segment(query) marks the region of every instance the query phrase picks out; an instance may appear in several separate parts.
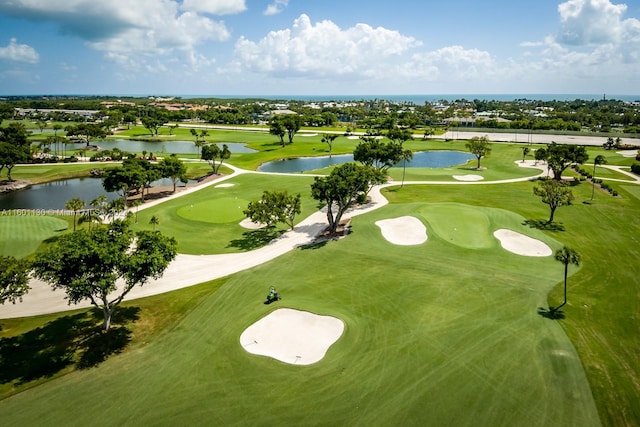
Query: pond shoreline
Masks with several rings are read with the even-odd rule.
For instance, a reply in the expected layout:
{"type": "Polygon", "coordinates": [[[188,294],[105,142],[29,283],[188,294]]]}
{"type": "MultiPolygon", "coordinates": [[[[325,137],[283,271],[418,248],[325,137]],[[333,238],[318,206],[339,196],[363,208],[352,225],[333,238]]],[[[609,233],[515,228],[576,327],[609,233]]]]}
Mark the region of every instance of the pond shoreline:
{"type": "Polygon", "coordinates": [[[0,181],[0,194],[13,192],[22,190],[30,187],[33,184],[29,181],[25,180],[18,180],[20,179],[11,181],[5,180],[0,181]]]}

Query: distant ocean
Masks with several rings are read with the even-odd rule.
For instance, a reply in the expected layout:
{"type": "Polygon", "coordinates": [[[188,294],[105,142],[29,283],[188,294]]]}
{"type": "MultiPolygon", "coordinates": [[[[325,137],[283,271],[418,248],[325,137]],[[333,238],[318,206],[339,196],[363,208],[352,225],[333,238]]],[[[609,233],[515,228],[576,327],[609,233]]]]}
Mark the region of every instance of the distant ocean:
{"type": "Polygon", "coordinates": [[[401,103],[412,103],[416,105],[422,105],[426,102],[451,101],[464,99],[468,100],[499,101],[512,101],[518,99],[545,101],[551,101],[594,100],[606,99],[633,102],[640,102],[640,95],[602,94],[448,94],[418,95],[395,95],[366,94],[362,95],[176,95],[184,99],[203,98],[234,99],[256,99],[279,100],[290,100],[316,102],[323,101],[359,101],[382,100],[401,103]]]}

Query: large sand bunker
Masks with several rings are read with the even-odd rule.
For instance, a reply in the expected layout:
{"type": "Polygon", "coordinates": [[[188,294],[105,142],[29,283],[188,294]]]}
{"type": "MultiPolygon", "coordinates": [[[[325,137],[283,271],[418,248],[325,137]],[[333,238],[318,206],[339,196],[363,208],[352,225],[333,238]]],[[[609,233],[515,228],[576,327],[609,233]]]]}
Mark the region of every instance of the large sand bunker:
{"type": "Polygon", "coordinates": [[[272,312],[247,328],[240,336],[240,343],[247,352],[254,354],[268,356],[288,364],[307,365],[316,363],[324,357],[330,346],[338,340],[344,331],[344,324],[341,320],[334,317],[317,315],[312,313],[286,308],[282,308],[272,312]]]}
{"type": "Polygon", "coordinates": [[[459,181],[471,181],[471,182],[475,181],[479,181],[484,179],[485,178],[479,175],[469,174],[465,174],[467,175],[453,175],[453,178],[459,181]]]}
{"type": "Polygon", "coordinates": [[[418,219],[410,216],[397,217],[399,218],[381,220],[374,223],[380,228],[384,238],[391,243],[398,245],[418,245],[424,243],[428,238],[425,225],[418,219]]]}
{"type": "Polygon", "coordinates": [[[519,255],[525,256],[542,257],[549,256],[553,253],[550,247],[540,241],[514,231],[506,229],[498,229],[493,234],[500,242],[502,247],[506,250],[519,255]]]}

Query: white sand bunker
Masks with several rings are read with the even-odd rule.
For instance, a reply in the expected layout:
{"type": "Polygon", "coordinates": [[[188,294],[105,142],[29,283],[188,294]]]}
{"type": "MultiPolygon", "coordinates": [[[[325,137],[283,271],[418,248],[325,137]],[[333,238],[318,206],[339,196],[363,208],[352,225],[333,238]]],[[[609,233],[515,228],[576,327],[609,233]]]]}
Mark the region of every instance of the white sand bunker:
{"type": "Polygon", "coordinates": [[[314,137],[319,135],[316,133],[299,133],[298,136],[305,137],[314,137]]]}
{"type": "Polygon", "coordinates": [[[616,154],[618,154],[624,157],[634,157],[638,154],[638,150],[624,150],[620,151],[617,151],[616,154]]]}
{"type": "Polygon", "coordinates": [[[232,187],[235,185],[232,183],[223,183],[215,186],[215,188],[225,188],[232,187]]]}
{"type": "Polygon", "coordinates": [[[396,218],[377,221],[375,224],[380,227],[383,237],[392,244],[401,245],[418,245],[424,243],[428,238],[425,225],[418,219],[411,216],[404,216],[396,218]]]}
{"type": "Polygon", "coordinates": [[[239,225],[244,228],[253,230],[262,228],[267,224],[253,222],[250,218],[246,218],[245,219],[241,221],[239,225]]]}
{"type": "Polygon", "coordinates": [[[540,241],[514,231],[506,229],[498,229],[493,234],[500,242],[502,247],[506,250],[518,255],[540,257],[550,256],[552,253],[552,249],[544,243],[540,241]]]}
{"type": "Polygon", "coordinates": [[[283,308],[273,312],[248,327],[240,336],[240,343],[247,352],[254,354],[268,356],[288,364],[307,365],[315,363],[322,359],[332,344],[338,340],[344,331],[344,324],[341,320],[334,317],[317,315],[312,313],[291,309],[283,308]]]}
{"type": "Polygon", "coordinates": [[[460,181],[479,181],[484,179],[485,178],[479,175],[468,174],[466,175],[453,175],[453,178],[460,181]]]}

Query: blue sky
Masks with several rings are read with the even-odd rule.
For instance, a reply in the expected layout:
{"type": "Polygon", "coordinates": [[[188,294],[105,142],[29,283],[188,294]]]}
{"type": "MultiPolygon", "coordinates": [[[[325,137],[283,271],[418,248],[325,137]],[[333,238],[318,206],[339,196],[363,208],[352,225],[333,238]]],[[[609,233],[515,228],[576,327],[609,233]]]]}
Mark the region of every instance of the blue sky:
{"type": "Polygon", "coordinates": [[[494,0],[482,3],[476,0],[380,0],[0,0],[0,94],[231,95],[490,94],[537,93],[640,95],[640,0],[591,0],[494,0]]]}

